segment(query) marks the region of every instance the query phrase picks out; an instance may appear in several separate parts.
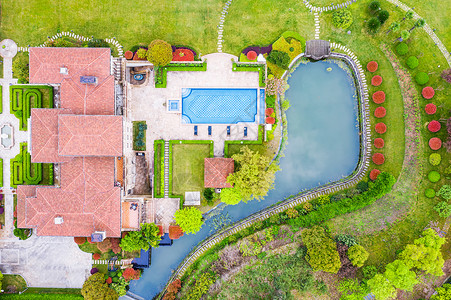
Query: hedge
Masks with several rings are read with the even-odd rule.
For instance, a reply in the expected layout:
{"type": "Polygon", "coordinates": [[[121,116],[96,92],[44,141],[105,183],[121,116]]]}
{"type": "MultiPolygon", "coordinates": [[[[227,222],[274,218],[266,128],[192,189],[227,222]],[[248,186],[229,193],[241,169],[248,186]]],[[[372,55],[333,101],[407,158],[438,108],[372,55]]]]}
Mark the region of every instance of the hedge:
{"type": "Polygon", "coordinates": [[[164,140],[155,140],[154,143],[154,197],[156,198],[160,198],[164,197],[164,144],[164,140]]]}
{"type": "Polygon", "coordinates": [[[232,144],[248,145],[253,144],[261,144],[263,143],[264,129],[264,125],[259,125],[258,134],[258,140],[241,140],[243,141],[238,140],[232,141],[226,140],[224,143],[224,157],[228,158],[229,156],[229,145],[232,144]]]}
{"type": "Polygon", "coordinates": [[[247,64],[241,63],[237,64],[236,62],[233,62],[232,66],[232,70],[237,72],[241,71],[250,72],[259,72],[259,86],[261,87],[265,87],[266,85],[266,73],[265,75],[266,70],[264,65],[260,64],[247,64]]]}
{"type": "Polygon", "coordinates": [[[161,67],[155,67],[155,88],[166,88],[167,84],[167,72],[172,71],[207,71],[207,64],[206,60],[201,63],[196,62],[190,63],[171,63],[165,66],[161,67]]]}

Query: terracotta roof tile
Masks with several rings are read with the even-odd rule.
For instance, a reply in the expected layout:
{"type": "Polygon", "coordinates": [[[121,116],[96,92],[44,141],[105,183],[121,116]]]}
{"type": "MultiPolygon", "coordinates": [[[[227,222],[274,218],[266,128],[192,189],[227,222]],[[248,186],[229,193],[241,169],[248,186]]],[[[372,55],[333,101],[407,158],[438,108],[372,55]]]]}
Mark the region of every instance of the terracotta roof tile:
{"type": "Polygon", "coordinates": [[[234,169],[234,160],[231,158],[205,158],[204,163],[204,187],[209,188],[228,188],[233,187],[226,181],[229,174],[233,173],[234,169]]]}

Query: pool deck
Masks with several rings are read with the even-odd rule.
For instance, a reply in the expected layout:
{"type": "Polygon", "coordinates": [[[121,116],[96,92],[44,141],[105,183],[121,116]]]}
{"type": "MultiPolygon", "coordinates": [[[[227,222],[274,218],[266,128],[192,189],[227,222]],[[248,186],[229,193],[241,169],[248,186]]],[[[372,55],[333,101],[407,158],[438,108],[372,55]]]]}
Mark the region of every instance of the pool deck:
{"type": "Polygon", "coordinates": [[[148,128],[146,137],[148,151],[153,151],[153,141],[158,139],[171,140],[179,139],[188,140],[214,140],[214,155],[220,157],[224,155],[224,140],[258,140],[258,123],[247,123],[231,124],[231,135],[227,136],[227,124],[212,124],[212,136],[208,135],[208,124],[198,124],[198,136],[194,135],[194,124],[181,124],[181,113],[168,112],[166,106],[167,100],[181,99],[181,88],[259,88],[258,72],[232,72],[232,60],[238,57],[229,54],[217,53],[203,56],[207,61],[207,71],[201,72],[167,72],[167,88],[155,88],[151,79],[148,85],[135,87],[127,84],[127,101],[126,120],[146,120],[148,128]],[[244,138],[244,129],[247,125],[248,129],[248,136],[244,138]]]}

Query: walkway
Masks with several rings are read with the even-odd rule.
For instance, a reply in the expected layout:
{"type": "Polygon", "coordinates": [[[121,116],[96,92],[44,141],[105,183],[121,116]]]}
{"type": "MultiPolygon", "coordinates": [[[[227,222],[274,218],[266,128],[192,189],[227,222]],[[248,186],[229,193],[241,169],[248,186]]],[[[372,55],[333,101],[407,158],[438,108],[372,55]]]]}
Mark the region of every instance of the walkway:
{"type": "Polygon", "coordinates": [[[233,0],[228,0],[225,4],[221,13],[220,21],[218,27],[217,25],[218,31],[217,51],[217,52],[222,53],[223,36],[224,24],[225,19],[228,13],[228,9],[232,1],[233,0]]]}

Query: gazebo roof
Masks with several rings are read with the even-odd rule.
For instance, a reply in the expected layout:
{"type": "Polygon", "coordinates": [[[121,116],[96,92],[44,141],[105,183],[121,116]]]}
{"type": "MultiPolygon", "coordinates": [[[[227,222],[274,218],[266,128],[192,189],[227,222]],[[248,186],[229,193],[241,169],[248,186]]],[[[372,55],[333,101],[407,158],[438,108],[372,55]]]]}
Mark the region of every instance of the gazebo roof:
{"type": "Polygon", "coordinates": [[[227,178],[229,174],[233,173],[234,169],[234,160],[231,158],[205,158],[204,165],[204,187],[209,188],[230,188],[233,186],[227,182],[227,178]]]}

